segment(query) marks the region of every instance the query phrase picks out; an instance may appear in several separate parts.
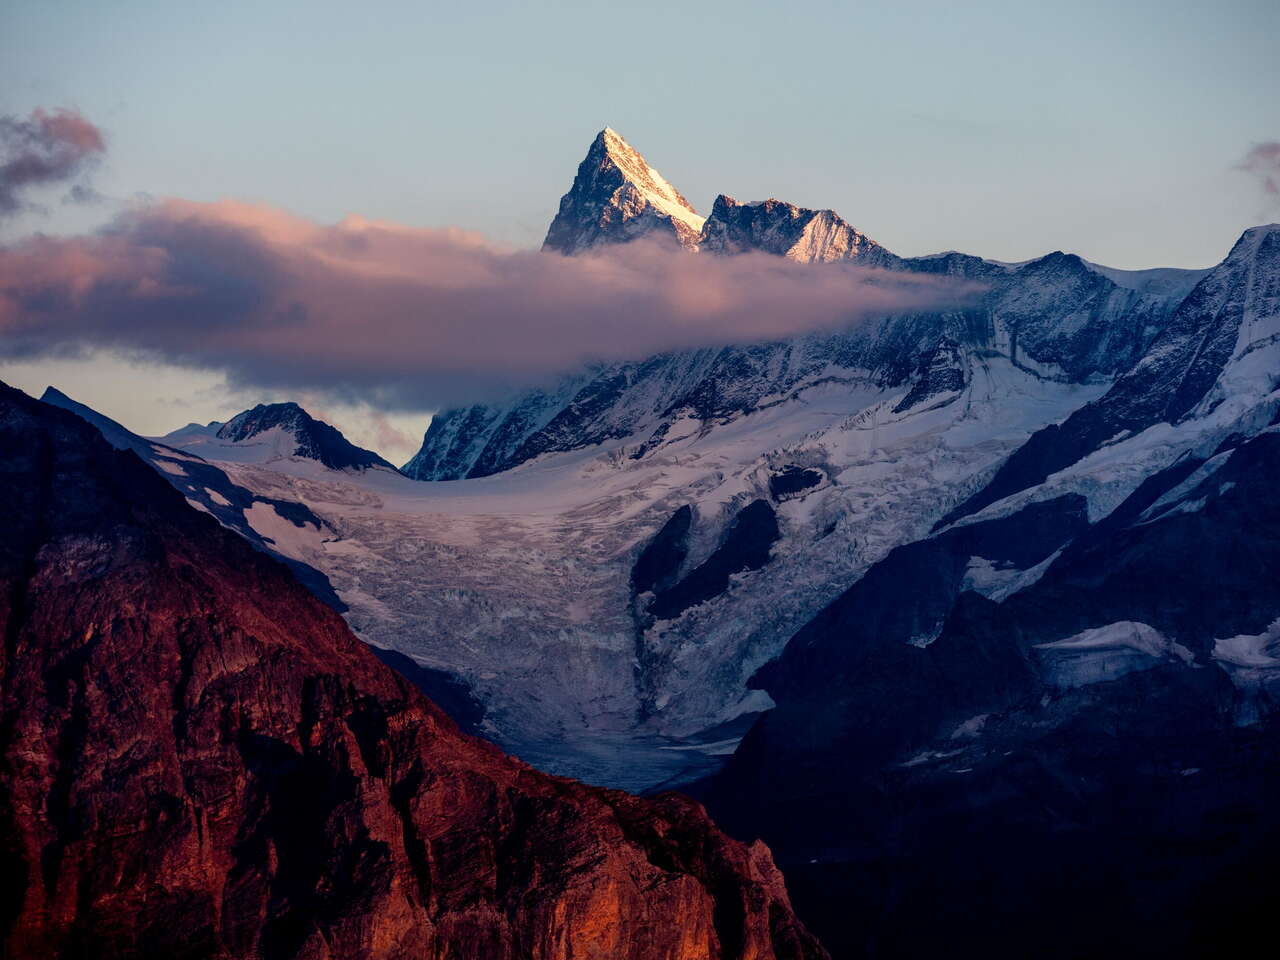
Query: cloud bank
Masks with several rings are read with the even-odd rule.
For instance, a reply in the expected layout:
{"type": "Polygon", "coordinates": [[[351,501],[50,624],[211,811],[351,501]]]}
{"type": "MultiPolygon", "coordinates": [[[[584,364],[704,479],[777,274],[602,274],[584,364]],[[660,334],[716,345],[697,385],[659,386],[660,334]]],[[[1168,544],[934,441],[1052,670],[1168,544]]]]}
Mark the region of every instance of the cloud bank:
{"type": "Polygon", "coordinates": [[[36,109],[26,119],[10,115],[0,116],[0,217],[10,216],[30,207],[21,194],[32,188],[60,184],[71,185],[64,202],[84,203],[94,201],[97,195],[87,184],[76,182],[105,151],[105,142],[100,130],[76,111],[65,109],[50,110],[36,109]]]}
{"type": "Polygon", "coordinates": [[[33,237],[0,250],[0,353],[14,359],[105,348],[204,369],[225,370],[237,386],[318,391],[401,409],[457,403],[543,380],[589,361],[637,359],[672,350],[768,340],[839,328],[868,316],[948,309],[970,302],[980,289],[953,280],[840,265],[804,265],[759,253],[725,258],[689,254],[646,241],[584,257],[501,250],[464,231],[419,229],[355,218],[324,226],[269,208],[226,202],[210,205],[171,200],[132,209],[99,234],[69,238],[33,237]]]}

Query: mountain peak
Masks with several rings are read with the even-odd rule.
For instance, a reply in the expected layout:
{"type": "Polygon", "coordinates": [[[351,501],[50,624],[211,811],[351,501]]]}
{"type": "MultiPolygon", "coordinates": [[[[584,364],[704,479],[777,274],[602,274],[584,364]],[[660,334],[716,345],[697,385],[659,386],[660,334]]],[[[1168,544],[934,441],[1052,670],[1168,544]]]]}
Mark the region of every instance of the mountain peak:
{"type": "Polygon", "coordinates": [[[825,262],[849,260],[880,267],[892,266],[899,259],[877,243],[858,231],[832,210],[812,210],[772,198],[762,201],[742,202],[721,193],[715,201],[702,233],[702,249],[712,253],[731,254],[759,250],[802,262],[825,262]]]}
{"type": "Polygon", "coordinates": [[[1228,254],[1228,259],[1254,256],[1260,245],[1274,236],[1280,236],[1280,223],[1258,225],[1244,230],[1228,254]]]}
{"type": "Polygon", "coordinates": [[[603,245],[625,242],[650,233],[671,238],[686,248],[696,248],[704,221],[688,201],[619,134],[606,126],[594,139],[569,191],[561,200],[558,213],[548,232],[542,249],[568,254],[575,254],[603,245]]]}
{"type": "Polygon", "coordinates": [[[275,430],[284,435],[287,442],[277,450],[280,455],[313,459],[332,469],[354,468],[358,469],[379,466],[395,469],[376,453],[353,445],[334,427],[313,417],[294,401],[269,404],[260,404],[239,414],[219,427],[213,439],[239,444],[275,430]]]}

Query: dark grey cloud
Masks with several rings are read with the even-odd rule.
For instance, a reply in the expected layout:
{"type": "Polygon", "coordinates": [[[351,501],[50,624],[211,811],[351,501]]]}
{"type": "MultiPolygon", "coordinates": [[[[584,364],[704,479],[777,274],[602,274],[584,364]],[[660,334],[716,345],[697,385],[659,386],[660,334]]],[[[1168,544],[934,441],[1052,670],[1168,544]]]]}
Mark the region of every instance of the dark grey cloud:
{"type": "Polygon", "coordinates": [[[29,206],[22,196],[28,189],[60,184],[70,184],[63,202],[90,202],[98,196],[87,185],[74,182],[84,175],[91,164],[105,152],[105,141],[100,130],[76,111],[65,109],[49,111],[38,109],[25,118],[10,115],[0,116],[0,217],[13,215],[29,206]]]}
{"type": "Polygon", "coordinates": [[[978,288],[954,280],[841,265],[804,265],[759,253],[727,258],[689,254],[643,241],[582,258],[500,250],[463,231],[418,229],[353,219],[325,227],[264,207],[170,201],[138,207],[98,234],[68,238],[34,237],[0,250],[0,353],[30,357],[75,349],[113,349],[195,367],[226,371],[235,385],[267,389],[313,390],[392,407],[420,409],[540,381],[592,360],[637,359],[669,350],[761,341],[838,328],[869,316],[953,308],[972,300],[978,288]]]}

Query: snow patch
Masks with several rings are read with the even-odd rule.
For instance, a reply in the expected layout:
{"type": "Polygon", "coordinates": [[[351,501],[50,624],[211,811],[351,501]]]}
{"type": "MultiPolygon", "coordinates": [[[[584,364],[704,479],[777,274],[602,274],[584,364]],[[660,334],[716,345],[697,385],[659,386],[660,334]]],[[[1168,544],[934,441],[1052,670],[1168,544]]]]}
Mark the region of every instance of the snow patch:
{"type": "Polygon", "coordinates": [[[1213,653],[1214,658],[1234,666],[1249,668],[1265,668],[1280,667],[1280,623],[1280,618],[1272,623],[1264,633],[1257,635],[1241,635],[1216,640],[1213,653]]]}
{"type": "Polygon", "coordinates": [[[274,505],[256,500],[244,513],[246,521],[255,532],[271,543],[276,551],[290,558],[310,562],[316,553],[322,550],[322,540],[319,529],[312,523],[305,523],[301,528],[279,513],[274,505]]]}
{"type": "Polygon", "coordinates": [[[949,739],[967,739],[977,737],[981,735],[990,716],[989,714],[979,714],[959,724],[951,734],[949,739]]]}
{"type": "Polygon", "coordinates": [[[185,469],[177,463],[171,460],[158,457],[153,461],[162,471],[177,476],[187,476],[185,469]]]}
{"type": "Polygon", "coordinates": [[[1035,646],[1051,682],[1060,687],[1076,687],[1112,680],[1131,672],[1150,668],[1164,661],[1176,659],[1188,665],[1194,662],[1194,656],[1185,646],[1169,640],[1148,624],[1134,621],[1121,621],[1099,627],[1088,629],[1064,639],[1035,646]]]}

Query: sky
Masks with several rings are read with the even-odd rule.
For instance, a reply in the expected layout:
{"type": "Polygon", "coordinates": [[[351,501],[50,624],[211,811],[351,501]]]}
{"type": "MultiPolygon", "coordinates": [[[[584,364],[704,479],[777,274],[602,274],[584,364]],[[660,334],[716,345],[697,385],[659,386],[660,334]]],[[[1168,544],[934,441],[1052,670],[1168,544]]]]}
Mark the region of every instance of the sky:
{"type": "MultiPolygon", "coordinates": [[[[0,243],[17,243],[34,233],[82,235],[149,197],[262,204],[325,225],[352,215],[419,228],[464,228],[500,248],[535,249],[594,134],[606,124],[619,131],[704,214],[721,191],[746,200],[769,196],[835,211],[896,253],[913,256],[953,248],[1013,262],[1060,249],[1121,268],[1211,266],[1247,226],[1280,218],[1275,197],[1245,161],[1253,149],[1280,139],[1280,6],[1274,0],[1203,2],[951,3],[571,3],[307,2],[188,4],[134,0],[5,0],[0,5],[0,116],[27,117],[36,109],[71,108],[100,128],[107,143],[88,175],[95,202],[64,204],[56,193],[34,197],[46,208],[0,219],[0,243]]],[[[29,360],[0,364],[0,376],[26,389],[43,376],[61,375],[60,387],[145,433],[228,415],[271,391],[241,391],[214,371],[155,370],[97,354],[90,360],[29,360]]],[[[394,460],[418,441],[428,410],[395,410],[392,428],[367,401],[329,404],[366,443],[376,435],[394,460]]]]}

